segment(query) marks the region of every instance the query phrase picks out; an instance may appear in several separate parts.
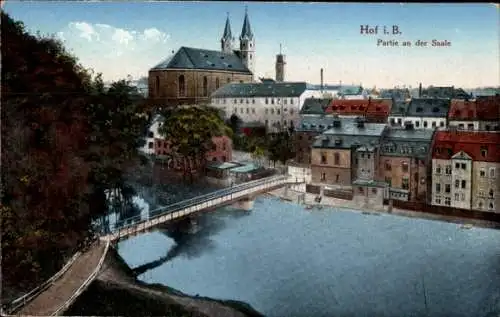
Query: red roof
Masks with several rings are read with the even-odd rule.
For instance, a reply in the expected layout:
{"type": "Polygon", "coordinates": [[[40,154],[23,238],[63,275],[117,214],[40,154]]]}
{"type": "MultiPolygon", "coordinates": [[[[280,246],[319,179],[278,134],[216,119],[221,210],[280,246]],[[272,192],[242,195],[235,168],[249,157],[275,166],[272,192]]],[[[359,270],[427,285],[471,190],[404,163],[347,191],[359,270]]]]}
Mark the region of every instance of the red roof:
{"type": "Polygon", "coordinates": [[[328,114],[335,113],[341,115],[364,115],[368,107],[369,101],[368,99],[334,99],[327,108],[325,112],[328,114]]]}
{"type": "Polygon", "coordinates": [[[469,155],[475,161],[500,162],[500,132],[461,131],[436,131],[434,135],[434,141],[432,158],[437,159],[451,159],[452,156],[460,151],[463,151],[469,155]]]}
{"type": "Polygon", "coordinates": [[[370,99],[369,102],[367,109],[367,115],[384,116],[388,116],[391,110],[392,106],[392,99],[370,99]]]}
{"type": "Polygon", "coordinates": [[[448,114],[448,120],[476,120],[477,118],[476,106],[476,102],[472,101],[461,100],[453,99],[451,102],[450,108],[448,114]]]}
{"type": "Polygon", "coordinates": [[[479,120],[500,120],[500,95],[494,95],[496,96],[491,96],[477,97],[476,102],[477,112],[479,120]]]}

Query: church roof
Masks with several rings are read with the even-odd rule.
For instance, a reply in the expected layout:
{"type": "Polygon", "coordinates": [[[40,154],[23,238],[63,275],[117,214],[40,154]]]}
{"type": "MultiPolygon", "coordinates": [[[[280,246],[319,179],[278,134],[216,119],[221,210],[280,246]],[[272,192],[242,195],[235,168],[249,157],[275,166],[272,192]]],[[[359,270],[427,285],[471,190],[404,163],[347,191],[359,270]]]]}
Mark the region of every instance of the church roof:
{"type": "Polygon", "coordinates": [[[222,38],[225,39],[232,39],[232,34],[230,25],[229,16],[228,16],[226,20],[226,22],[223,35],[222,38]]]}
{"type": "Polygon", "coordinates": [[[249,19],[248,14],[249,13],[245,12],[245,16],[241,34],[240,37],[240,39],[246,38],[251,39],[253,39],[253,33],[252,33],[249,19]]]}
{"type": "Polygon", "coordinates": [[[250,97],[299,97],[307,88],[307,84],[304,82],[272,82],[267,83],[235,83],[227,84],[218,89],[212,94],[211,98],[232,97],[241,97],[245,98],[250,97]]]}
{"type": "Polygon", "coordinates": [[[150,70],[184,69],[201,70],[221,70],[235,72],[239,72],[247,74],[251,74],[250,70],[245,66],[240,58],[235,53],[226,53],[219,51],[201,49],[186,47],[181,47],[177,52],[151,69],[150,70]]]}

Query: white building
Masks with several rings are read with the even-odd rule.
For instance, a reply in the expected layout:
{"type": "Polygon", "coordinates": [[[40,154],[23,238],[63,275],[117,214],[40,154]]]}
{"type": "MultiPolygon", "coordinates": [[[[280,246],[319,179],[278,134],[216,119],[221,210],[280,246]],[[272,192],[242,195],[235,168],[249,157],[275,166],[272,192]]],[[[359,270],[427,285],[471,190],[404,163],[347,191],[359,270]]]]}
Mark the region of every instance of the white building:
{"type": "Polygon", "coordinates": [[[428,98],[414,98],[408,104],[402,103],[398,103],[394,106],[388,119],[388,123],[392,126],[400,126],[404,127],[406,123],[412,123],[415,129],[428,129],[443,128],[447,127],[447,119],[450,106],[450,99],[428,98]]]}
{"type": "Polygon", "coordinates": [[[147,135],[145,139],[146,143],[139,150],[147,154],[154,154],[155,152],[154,141],[155,143],[155,138],[160,138],[160,135],[158,131],[164,119],[161,115],[157,115],[155,116],[154,116],[150,127],[149,127],[147,135]]]}
{"type": "Polygon", "coordinates": [[[299,120],[299,112],[305,100],[310,97],[321,98],[325,92],[314,85],[310,85],[304,82],[276,82],[267,80],[260,83],[231,83],[224,86],[215,91],[211,96],[211,106],[215,107],[224,111],[226,120],[230,119],[233,114],[237,116],[244,123],[259,123],[266,126],[269,132],[277,132],[292,125],[295,127],[299,120]]]}
{"type": "Polygon", "coordinates": [[[461,151],[452,156],[451,160],[452,166],[452,175],[451,206],[455,208],[467,209],[471,209],[472,171],[472,158],[468,154],[463,151],[461,151]]]}

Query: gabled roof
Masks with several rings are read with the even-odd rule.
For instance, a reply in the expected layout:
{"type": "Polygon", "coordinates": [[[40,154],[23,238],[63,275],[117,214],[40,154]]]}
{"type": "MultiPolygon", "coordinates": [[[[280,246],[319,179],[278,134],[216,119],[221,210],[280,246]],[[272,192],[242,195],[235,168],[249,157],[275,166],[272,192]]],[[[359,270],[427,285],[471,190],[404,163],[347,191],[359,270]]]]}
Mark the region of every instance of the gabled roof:
{"type": "Polygon", "coordinates": [[[462,151],[460,151],[452,156],[451,158],[454,159],[468,160],[472,160],[472,159],[468,154],[461,150],[462,151]]]}
{"type": "Polygon", "coordinates": [[[447,117],[450,106],[450,99],[426,98],[413,98],[410,103],[408,111],[406,116],[415,117],[447,117]]]}
{"type": "Polygon", "coordinates": [[[496,162],[500,162],[500,132],[465,131],[460,131],[436,131],[435,134],[432,155],[433,159],[450,159],[456,153],[460,151],[464,151],[475,161],[496,162]],[[482,153],[486,154],[484,157],[482,153]],[[487,150],[485,152],[481,150],[487,150]]]}
{"type": "Polygon", "coordinates": [[[373,116],[387,116],[391,111],[393,103],[392,99],[383,98],[385,99],[375,98],[377,99],[370,99],[368,105],[366,112],[368,116],[368,114],[369,114],[373,116]]]}
{"type": "Polygon", "coordinates": [[[476,103],[477,102],[460,99],[451,100],[450,108],[448,114],[448,119],[451,120],[477,120],[476,103]]]}
{"type": "Polygon", "coordinates": [[[364,115],[368,107],[369,101],[368,99],[334,99],[330,104],[326,110],[326,113],[336,113],[340,115],[364,115]]]}
{"type": "Polygon", "coordinates": [[[199,70],[220,70],[243,73],[247,74],[251,74],[250,70],[245,66],[240,58],[235,53],[226,53],[219,51],[208,50],[188,47],[181,47],[177,52],[151,69],[150,70],[186,69],[199,70]]]}
{"type": "Polygon", "coordinates": [[[300,114],[315,114],[319,115],[324,114],[328,106],[332,100],[331,98],[307,98],[304,102],[304,103],[301,109],[300,114]]]}
{"type": "Polygon", "coordinates": [[[235,97],[240,97],[244,98],[253,97],[298,97],[302,95],[306,89],[306,82],[270,82],[268,83],[233,83],[227,84],[216,90],[211,96],[212,98],[235,97]]]}

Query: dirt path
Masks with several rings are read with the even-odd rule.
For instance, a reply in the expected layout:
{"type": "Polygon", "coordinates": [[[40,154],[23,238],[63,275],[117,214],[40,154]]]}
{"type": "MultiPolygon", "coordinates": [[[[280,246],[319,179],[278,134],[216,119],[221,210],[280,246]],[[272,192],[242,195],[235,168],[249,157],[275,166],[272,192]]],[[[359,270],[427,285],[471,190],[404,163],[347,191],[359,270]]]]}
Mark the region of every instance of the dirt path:
{"type": "Polygon", "coordinates": [[[95,269],[105,249],[105,243],[102,242],[98,245],[97,245],[78,257],[68,270],[53,284],[37,297],[21,309],[16,315],[46,316],[50,316],[62,305],[68,300],[83,283],[95,269]]]}

